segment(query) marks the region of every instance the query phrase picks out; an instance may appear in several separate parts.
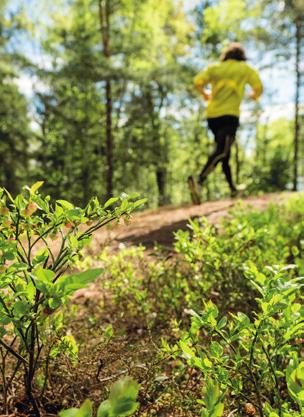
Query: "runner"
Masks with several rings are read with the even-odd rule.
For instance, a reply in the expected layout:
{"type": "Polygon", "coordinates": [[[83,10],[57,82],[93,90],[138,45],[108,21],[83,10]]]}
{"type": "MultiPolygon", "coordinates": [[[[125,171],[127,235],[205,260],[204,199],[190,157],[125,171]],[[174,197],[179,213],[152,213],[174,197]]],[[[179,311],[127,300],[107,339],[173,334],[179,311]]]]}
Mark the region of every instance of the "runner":
{"type": "Polygon", "coordinates": [[[214,135],[216,147],[201,172],[196,183],[193,176],[188,177],[188,182],[193,203],[200,204],[200,193],[201,187],[207,177],[215,168],[218,163],[221,162],[223,171],[230,188],[232,198],[236,196],[238,191],[233,181],[229,162],[231,145],[233,144],[239,124],[240,106],[244,96],[245,88],[246,84],[249,84],[253,90],[250,96],[252,99],[257,100],[263,92],[263,86],[260,78],[258,72],[246,63],[247,58],[244,49],[240,43],[232,43],[226,50],[221,57],[220,62],[210,65],[195,77],[194,82],[196,88],[202,96],[208,103],[206,111],[208,126],[214,135]],[[211,93],[204,88],[210,84],[211,86],[211,93]]]}

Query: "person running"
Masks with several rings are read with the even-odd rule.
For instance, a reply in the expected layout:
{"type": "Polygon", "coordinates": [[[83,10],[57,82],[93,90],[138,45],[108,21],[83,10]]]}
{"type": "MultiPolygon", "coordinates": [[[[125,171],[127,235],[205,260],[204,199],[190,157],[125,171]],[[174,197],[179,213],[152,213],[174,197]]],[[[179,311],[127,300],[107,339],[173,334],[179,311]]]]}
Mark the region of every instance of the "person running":
{"type": "Polygon", "coordinates": [[[194,79],[194,83],[196,88],[206,101],[208,101],[206,112],[208,127],[213,133],[216,145],[214,152],[210,155],[196,182],[193,176],[188,177],[188,181],[192,197],[194,203],[200,203],[200,189],[209,174],[214,170],[218,163],[222,162],[222,168],[229,186],[232,198],[237,195],[237,189],[233,181],[229,162],[231,146],[233,144],[239,124],[240,106],[244,96],[246,83],[250,85],[252,89],[251,98],[257,100],[263,92],[263,86],[258,72],[245,62],[247,60],[245,51],[241,44],[237,43],[232,43],[222,54],[220,62],[209,65],[206,69],[198,74],[194,79]],[[204,88],[210,84],[211,86],[211,94],[204,88]]]}

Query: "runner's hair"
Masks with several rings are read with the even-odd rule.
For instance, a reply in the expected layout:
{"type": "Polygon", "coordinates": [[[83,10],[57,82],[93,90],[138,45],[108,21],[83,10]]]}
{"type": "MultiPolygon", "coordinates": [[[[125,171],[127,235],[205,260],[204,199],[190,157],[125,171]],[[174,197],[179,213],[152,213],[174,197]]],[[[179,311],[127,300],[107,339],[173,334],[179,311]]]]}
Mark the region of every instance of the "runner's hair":
{"type": "Polygon", "coordinates": [[[231,59],[232,59],[240,61],[246,61],[247,59],[246,55],[245,50],[241,44],[239,43],[231,43],[221,56],[221,61],[225,61],[231,59]]]}

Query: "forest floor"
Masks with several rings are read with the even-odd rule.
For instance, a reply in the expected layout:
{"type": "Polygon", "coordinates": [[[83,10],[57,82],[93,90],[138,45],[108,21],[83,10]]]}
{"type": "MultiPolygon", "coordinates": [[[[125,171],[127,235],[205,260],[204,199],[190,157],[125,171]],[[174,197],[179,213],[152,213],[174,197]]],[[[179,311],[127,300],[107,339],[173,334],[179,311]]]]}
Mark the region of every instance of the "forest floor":
{"type": "MultiPolygon", "coordinates": [[[[116,253],[122,248],[135,246],[143,246],[147,252],[152,251],[155,245],[159,245],[170,252],[173,251],[174,233],[180,230],[186,230],[190,220],[206,217],[210,224],[219,225],[222,219],[229,216],[230,210],[237,205],[241,204],[251,209],[264,211],[270,204],[279,204],[287,199],[293,193],[289,192],[271,193],[258,196],[251,196],[241,199],[227,199],[205,202],[199,205],[169,206],[165,206],[155,209],[145,210],[141,212],[133,214],[128,224],[123,223],[115,224],[101,229],[95,233],[91,244],[86,251],[87,255],[94,258],[102,253],[106,247],[110,253],[116,253]]],[[[74,296],[75,299],[92,300],[92,299],[99,300],[104,296],[102,287],[98,281],[89,286],[76,292],[74,296]]],[[[93,266],[100,267],[100,261],[95,261],[93,266]]]]}
{"type": "Polygon", "coordinates": [[[99,253],[105,246],[109,246],[114,249],[125,246],[142,245],[149,249],[158,244],[167,248],[171,247],[174,240],[174,232],[181,229],[186,229],[190,219],[203,217],[207,217],[209,222],[213,224],[218,224],[223,217],[227,217],[232,208],[241,202],[246,206],[262,211],[270,204],[278,204],[292,193],[284,193],[272,193],[259,196],[252,196],[241,199],[227,199],[216,201],[205,202],[200,205],[166,206],[157,209],[149,210],[134,214],[130,220],[130,224],[119,224],[102,229],[96,233],[90,250],[90,254],[94,254],[99,253]]]}
{"type": "MultiPolygon", "coordinates": [[[[113,293],[103,285],[109,277],[108,264],[105,268],[106,276],[84,289],[78,291],[74,296],[72,303],[78,305],[78,314],[69,320],[69,327],[72,333],[80,343],[79,362],[76,372],[69,372],[72,380],[68,381],[65,373],[64,383],[73,389],[63,388],[64,396],[71,405],[77,399],[88,396],[96,401],[106,395],[103,383],[110,384],[120,375],[129,374],[139,381],[142,387],[140,397],[141,411],[135,415],[142,417],[194,417],[198,414],[188,409],[190,398],[198,398],[201,394],[201,386],[194,373],[179,381],[175,367],[176,362],[160,359],[159,348],[163,337],[169,340],[172,336],[169,330],[173,323],[159,322],[150,330],[145,317],[134,309],[131,301],[115,303],[113,293]],[[116,336],[105,344],[101,342],[104,330],[110,323],[116,336]],[[165,380],[165,384],[154,382],[158,380],[165,380]],[[83,384],[74,384],[79,379],[83,384]]],[[[147,249],[143,260],[138,257],[138,268],[144,275],[150,260],[154,258],[153,247],[157,244],[173,254],[174,231],[186,229],[190,219],[206,217],[210,223],[218,226],[224,217],[228,217],[231,209],[240,203],[239,199],[227,199],[225,200],[206,202],[198,206],[188,205],[181,207],[168,206],[153,210],[142,211],[133,215],[129,224],[122,223],[100,231],[96,233],[88,253],[94,260],[92,266],[103,266],[100,256],[106,247],[109,256],[118,254],[118,250],[134,246],[142,245],[147,249]]],[[[292,193],[274,193],[243,198],[241,202],[245,207],[263,211],[271,204],[282,204],[292,193]]],[[[127,276],[130,265],[114,261],[122,274],[126,273],[126,286],[128,286],[127,276]]],[[[137,275],[134,271],[135,280],[137,275]]],[[[55,379],[54,384],[59,382],[55,379]]]]}
{"type": "MultiPolygon", "coordinates": [[[[160,355],[161,339],[169,340],[173,338],[171,329],[174,324],[174,318],[163,321],[143,313],[144,310],[138,310],[132,299],[126,297],[123,302],[117,302],[115,292],[119,291],[114,283],[109,266],[113,263],[120,275],[131,273],[135,282],[138,278],[138,271],[144,276],[149,270],[149,262],[159,262],[153,251],[155,244],[160,245],[165,249],[165,258],[168,251],[173,254],[174,231],[186,229],[190,219],[206,217],[211,224],[218,225],[224,217],[228,217],[231,209],[240,203],[239,199],[225,199],[225,200],[206,202],[198,206],[186,205],[181,207],[169,206],[135,213],[128,224],[121,223],[97,232],[87,253],[89,257],[83,261],[92,263],[82,266],[86,269],[95,266],[106,268],[104,276],[88,287],[77,292],[65,310],[66,332],[74,336],[79,346],[78,361],[74,363],[62,357],[59,367],[51,364],[49,372],[49,389],[44,410],[48,410],[47,416],[55,416],[58,410],[78,404],[86,398],[94,400],[96,404],[108,395],[107,390],[111,383],[121,376],[128,374],[135,378],[141,385],[139,401],[141,405],[140,410],[136,415],[142,417],[197,417],[197,410],[191,406],[201,395],[201,385],[199,374],[193,370],[180,377],[176,362],[160,355]],[[119,254],[117,250],[141,245],[147,249],[141,259],[137,252],[129,260],[135,264],[128,263],[128,255],[122,260],[113,259],[119,254]],[[115,336],[105,337],[109,325],[113,330],[115,336]],[[106,258],[101,257],[107,247],[106,258]],[[150,327],[151,319],[155,325],[150,327]]],[[[241,202],[245,207],[263,211],[271,204],[279,204],[285,201],[292,193],[275,193],[243,198],[241,202]]],[[[154,300],[159,290],[158,286],[151,290],[150,296],[154,300]]],[[[15,416],[24,416],[20,409],[15,416]]]]}

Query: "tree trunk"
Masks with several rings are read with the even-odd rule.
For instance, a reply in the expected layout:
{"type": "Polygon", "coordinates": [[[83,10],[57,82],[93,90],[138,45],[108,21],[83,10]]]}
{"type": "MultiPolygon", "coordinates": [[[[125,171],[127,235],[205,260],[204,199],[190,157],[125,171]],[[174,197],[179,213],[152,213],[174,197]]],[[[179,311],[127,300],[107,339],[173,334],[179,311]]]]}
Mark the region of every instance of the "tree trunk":
{"type": "Polygon", "coordinates": [[[294,133],[294,157],[293,186],[293,190],[297,192],[298,184],[298,171],[299,149],[300,123],[299,111],[300,103],[300,97],[301,75],[300,66],[301,36],[302,22],[299,16],[295,18],[296,34],[296,60],[295,64],[296,78],[296,83],[295,106],[294,133]]]}
{"type": "Polygon", "coordinates": [[[161,168],[159,166],[156,170],[156,176],[158,192],[158,206],[162,206],[168,203],[168,200],[166,192],[166,184],[167,172],[165,168],[161,168]]]}
{"type": "Polygon", "coordinates": [[[82,171],[81,175],[82,187],[82,206],[86,206],[90,197],[91,172],[90,167],[89,161],[89,157],[91,150],[89,143],[89,139],[86,134],[88,130],[87,126],[85,125],[80,127],[79,132],[80,141],[82,150],[82,171]]]}
{"type": "MultiPolygon", "coordinates": [[[[112,90],[111,80],[107,79],[105,83],[106,107],[106,158],[107,164],[106,179],[106,192],[107,198],[113,197],[113,175],[114,171],[113,156],[114,145],[113,141],[112,116],[113,107],[112,90]]],[[[103,54],[106,59],[109,59],[111,55],[110,50],[110,0],[99,0],[99,12],[100,28],[102,39],[103,54]]]]}

